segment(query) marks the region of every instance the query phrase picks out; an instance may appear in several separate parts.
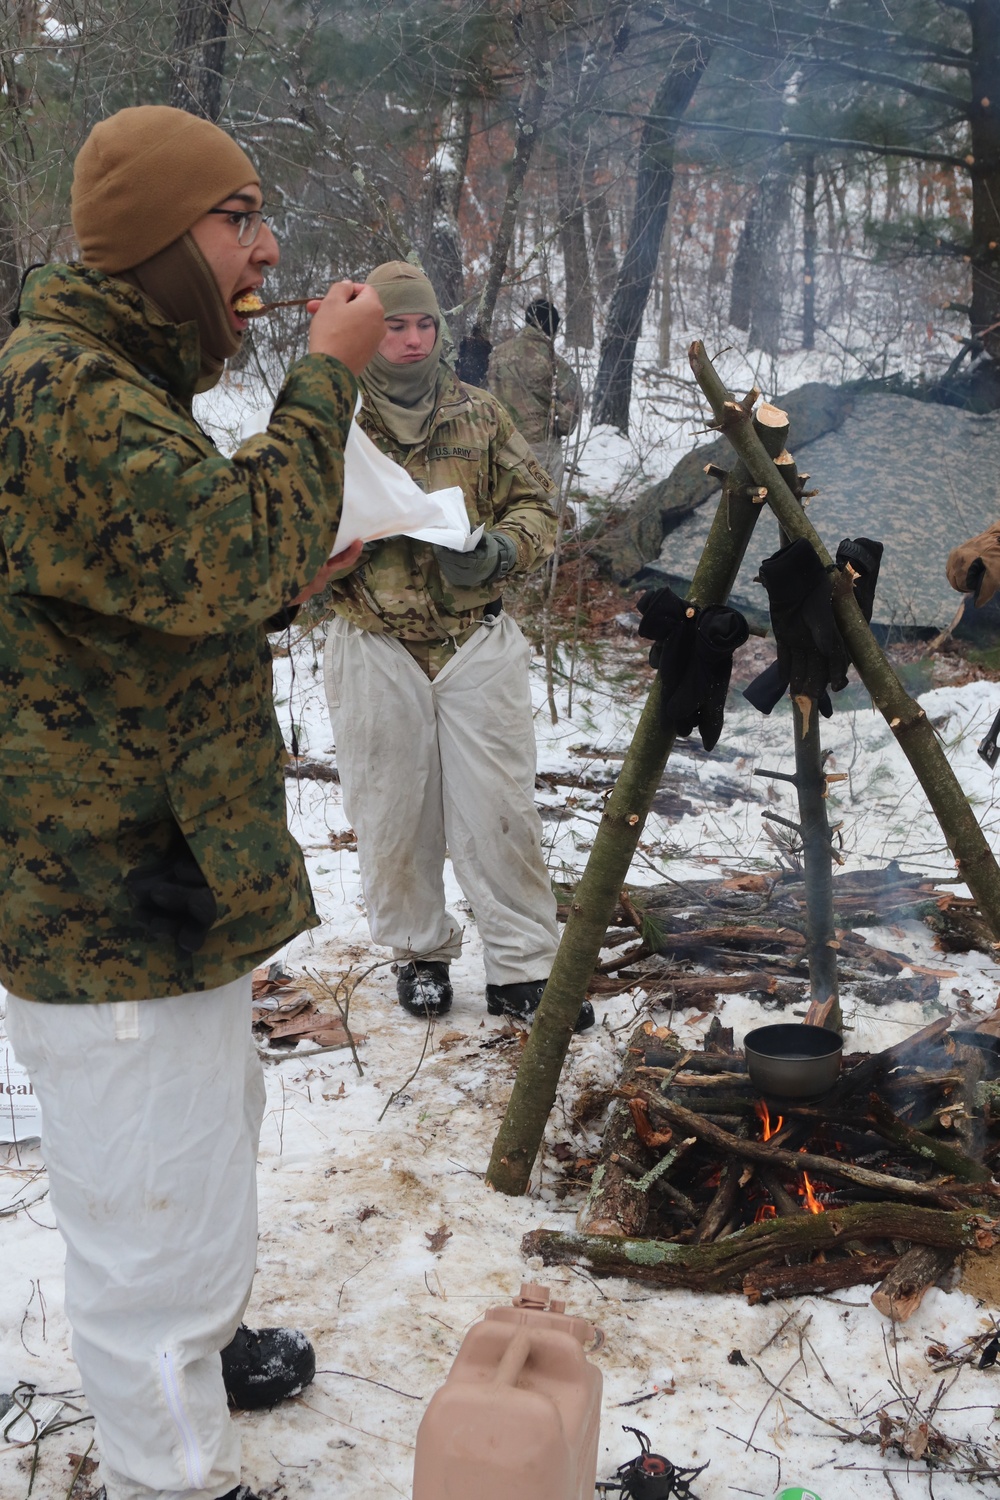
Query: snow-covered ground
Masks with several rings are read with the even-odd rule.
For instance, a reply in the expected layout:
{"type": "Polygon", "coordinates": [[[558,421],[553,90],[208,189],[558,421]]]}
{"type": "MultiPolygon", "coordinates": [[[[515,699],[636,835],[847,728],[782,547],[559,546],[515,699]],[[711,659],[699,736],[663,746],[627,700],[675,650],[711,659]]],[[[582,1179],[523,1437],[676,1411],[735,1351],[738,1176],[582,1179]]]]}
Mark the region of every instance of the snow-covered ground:
{"type": "MultiPolygon", "coordinates": [[[[430,1395],[442,1383],[467,1328],[488,1308],[515,1294],[522,1279],[540,1279],[605,1332],[596,1360],[605,1377],[599,1475],[606,1478],[637,1449],[623,1425],[639,1427],[677,1465],[711,1464],[693,1487],[702,1500],[771,1495],[780,1482],[810,1482],[826,1500],[959,1494],[964,1480],[939,1469],[930,1492],[925,1465],[841,1437],[830,1421],[854,1433],[902,1391],[924,1404],[939,1382],[924,1353],[931,1343],[953,1348],[990,1326],[992,1311],[966,1292],[933,1290],[896,1336],[860,1287],[822,1299],[749,1307],[741,1297],[672,1292],[525,1263],[519,1247],[526,1230],[545,1225],[570,1228],[586,1188],[569,1183],[553,1148],[565,1140],[581,1158],[597,1152],[601,1120],[574,1127],[571,1109],[584,1089],[609,1087],[645,998],[640,992],[599,1003],[599,1025],[574,1042],[530,1195],[513,1201],[490,1192],[482,1180],[516,1064],[518,1045],[485,1013],[480,945],[470,916],[451,1014],[430,1031],[397,1008],[387,957],[368,941],[354,851],[330,845],[347,828],[335,783],[290,783],[291,823],[304,848],[324,925],[283,955],[297,974],[357,980],[350,1006],[351,1029],[363,1034],[360,1077],[348,1050],[308,1057],[305,1048],[265,1066],[269,1102],[260,1150],[260,1265],[247,1320],[301,1326],[316,1344],[320,1374],[301,1398],[271,1413],[240,1416],[247,1479],[267,1500],[409,1494],[416,1429],[430,1395]]],[[[711,758],[679,749],[669,769],[687,773],[684,791],[695,810],[674,822],[651,816],[631,878],[637,883],[775,866],[760,816],[767,794],[753,767],[789,768],[793,757],[787,712],[763,720],[734,696],[721,745],[711,758]]],[[[947,876],[954,871],[934,821],[882,719],[869,708],[840,709],[823,731],[837,769],[847,773],[836,803],[850,869],[896,857],[907,869],[947,876]]],[[[62,1248],[46,1198],[0,1220],[0,1391],[26,1379],[46,1393],[77,1389],[62,1304],[62,1248]]],[[[639,646],[622,635],[579,666],[572,715],[551,726],[540,667],[535,674],[540,769],[549,771],[607,768],[628,742],[644,689],[639,646]]],[[[977,1010],[992,1011],[1000,986],[998,967],[981,953],[941,956],[922,926],[868,934],[956,976],[942,981],[940,1002],[872,1008],[845,996],[852,1049],[876,1049],[920,1026],[963,990],[977,1010]]],[[[928,692],[922,700],[995,846],[1000,840],[994,779],[974,750],[1000,701],[1000,687],[978,683],[928,692]]],[[[317,636],[277,663],[278,714],[286,731],[294,720],[303,754],[333,761],[332,735],[324,711],[317,636]]],[[[92,1431],[87,1423],[43,1438],[31,1482],[32,1450],[0,1449],[0,1497],[62,1500],[92,1431]]],[[[541,792],[550,863],[557,878],[582,867],[598,815],[599,793],[541,792]]],[[[1000,1374],[966,1367],[940,1406],[939,1427],[991,1449],[1000,1374]]],[[[42,1189],[40,1149],[34,1143],[0,1156],[0,1209],[42,1189]]],[[[755,1000],[725,996],[719,1009],[738,1036],[768,1015],[755,1000]]],[[[672,1023],[685,1043],[698,1041],[709,1018],[679,1010],[672,1023]]],[[[449,897],[462,909],[461,895],[449,877],[449,897]]]]}

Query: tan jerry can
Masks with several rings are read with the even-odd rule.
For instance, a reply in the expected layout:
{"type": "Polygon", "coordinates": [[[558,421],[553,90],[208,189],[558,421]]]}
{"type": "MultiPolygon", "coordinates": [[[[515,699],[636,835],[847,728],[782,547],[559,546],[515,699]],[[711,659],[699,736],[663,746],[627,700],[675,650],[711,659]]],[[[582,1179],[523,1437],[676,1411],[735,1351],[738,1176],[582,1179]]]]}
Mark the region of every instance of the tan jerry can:
{"type": "Polygon", "coordinates": [[[602,1387],[602,1373],[585,1357],[583,1344],[601,1339],[596,1328],[584,1319],[567,1315],[561,1302],[549,1302],[548,1289],[525,1283],[511,1305],[488,1310],[483,1320],[469,1329],[443,1386],[432,1397],[417,1434],[412,1500],[559,1500],[592,1500],[596,1479],[602,1387]]]}

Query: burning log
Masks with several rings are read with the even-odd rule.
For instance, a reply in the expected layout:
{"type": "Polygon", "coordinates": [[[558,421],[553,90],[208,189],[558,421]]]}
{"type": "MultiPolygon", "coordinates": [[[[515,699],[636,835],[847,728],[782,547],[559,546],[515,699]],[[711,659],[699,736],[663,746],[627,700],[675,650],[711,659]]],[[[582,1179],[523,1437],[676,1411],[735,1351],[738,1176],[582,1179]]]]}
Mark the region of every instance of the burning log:
{"type": "MultiPolygon", "coordinates": [[[[831,1176],[899,1198],[954,1207],[956,1192],[969,1191],[970,1184],[961,1189],[954,1184],[913,1182],[882,1172],[876,1172],[832,1157],[784,1150],[768,1143],[745,1140],[713,1125],[703,1117],[669,1100],[647,1094],[651,1112],[660,1112],[687,1135],[694,1135],[721,1151],[754,1162],[785,1169],[798,1174],[807,1171],[825,1179],[831,1176]]],[[[1000,1187],[992,1184],[975,1184],[977,1192],[991,1196],[1000,1196],[1000,1187]]]]}
{"type": "MultiPolygon", "coordinates": [[[[694,1243],[699,1244],[710,1242],[717,1238],[729,1218],[736,1200],[742,1169],[736,1160],[730,1159],[722,1167],[718,1186],[707,1209],[698,1224],[693,1237],[694,1243]]],[[[747,1127],[742,1126],[743,1134],[747,1127]]]]}
{"type": "Polygon", "coordinates": [[[578,1264],[596,1275],[623,1276],[664,1286],[713,1291],[741,1290],[745,1276],[755,1268],[790,1253],[843,1248],[850,1243],[900,1239],[947,1249],[956,1254],[966,1249],[988,1252],[1000,1236],[1000,1221],[967,1210],[949,1211],[881,1201],[813,1214],[765,1219],[713,1243],[694,1245],[655,1240],[573,1233],[544,1229],[528,1232],[521,1241],[524,1256],[540,1255],[546,1265],[578,1264]]]}
{"type": "Polygon", "coordinates": [[[950,1249],[921,1244],[914,1246],[901,1257],[870,1298],[871,1302],[882,1315],[896,1322],[906,1322],[917,1309],[928,1289],[942,1278],[953,1266],[956,1258],[955,1252],[950,1249]]]}
{"type": "Polygon", "coordinates": [[[952,1015],[947,1013],[893,1046],[862,1060],[848,1072],[844,1071],[834,1088],[824,1099],[824,1108],[835,1110],[840,1104],[862,1090],[867,1093],[893,1069],[902,1063],[911,1061],[942,1038],[951,1025],[952,1015]]]}
{"type": "MultiPolygon", "coordinates": [[[[895,1267],[900,1258],[895,1255],[855,1255],[820,1263],[756,1268],[743,1277],[742,1288],[751,1306],[766,1301],[796,1296],[819,1295],[857,1285],[878,1281],[895,1267]]],[[[951,1252],[932,1251],[931,1254],[945,1254],[950,1256],[951,1252]]]]}
{"type": "Polygon", "coordinates": [[[887,1139],[906,1148],[925,1160],[932,1160],[938,1167],[965,1182],[984,1183],[992,1181],[992,1172],[979,1161],[974,1161],[944,1141],[925,1134],[899,1120],[890,1108],[878,1094],[873,1093],[869,1100],[869,1116],[875,1129],[887,1139]]]}

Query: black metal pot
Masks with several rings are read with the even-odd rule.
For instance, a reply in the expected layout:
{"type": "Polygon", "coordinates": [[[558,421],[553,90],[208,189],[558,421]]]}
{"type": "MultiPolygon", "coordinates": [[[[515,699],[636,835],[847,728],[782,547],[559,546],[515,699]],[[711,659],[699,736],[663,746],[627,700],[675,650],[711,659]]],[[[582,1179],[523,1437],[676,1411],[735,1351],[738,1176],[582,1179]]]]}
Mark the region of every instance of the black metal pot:
{"type": "Polygon", "coordinates": [[[836,1031],[812,1025],[781,1023],[758,1028],[745,1035],[744,1048],[750,1081],[764,1094],[781,1098],[807,1099],[819,1097],[832,1087],[840,1072],[843,1039],[836,1031]]]}

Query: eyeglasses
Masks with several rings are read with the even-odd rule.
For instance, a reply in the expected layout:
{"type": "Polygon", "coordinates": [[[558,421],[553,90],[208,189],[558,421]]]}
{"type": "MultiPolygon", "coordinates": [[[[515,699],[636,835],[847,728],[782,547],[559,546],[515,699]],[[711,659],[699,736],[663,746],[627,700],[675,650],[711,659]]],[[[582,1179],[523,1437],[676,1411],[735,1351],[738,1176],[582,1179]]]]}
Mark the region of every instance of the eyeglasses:
{"type": "Polygon", "coordinates": [[[254,243],[262,225],[268,220],[262,210],[231,210],[223,208],[208,209],[208,214],[224,216],[237,228],[237,243],[242,247],[248,247],[254,243]]]}

